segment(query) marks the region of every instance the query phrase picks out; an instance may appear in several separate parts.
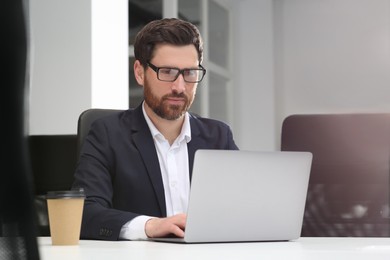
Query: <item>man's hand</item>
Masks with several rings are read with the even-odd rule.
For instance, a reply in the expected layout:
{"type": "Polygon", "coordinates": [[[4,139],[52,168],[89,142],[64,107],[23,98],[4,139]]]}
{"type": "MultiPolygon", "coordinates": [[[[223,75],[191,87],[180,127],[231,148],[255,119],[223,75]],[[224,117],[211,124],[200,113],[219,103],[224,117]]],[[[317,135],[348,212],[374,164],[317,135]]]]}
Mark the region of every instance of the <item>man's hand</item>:
{"type": "Polygon", "coordinates": [[[178,237],[184,237],[184,233],[186,220],[186,214],[178,214],[173,216],[165,218],[153,218],[147,221],[145,225],[145,231],[147,236],[151,238],[156,237],[165,237],[172,234],[178,237]]]}

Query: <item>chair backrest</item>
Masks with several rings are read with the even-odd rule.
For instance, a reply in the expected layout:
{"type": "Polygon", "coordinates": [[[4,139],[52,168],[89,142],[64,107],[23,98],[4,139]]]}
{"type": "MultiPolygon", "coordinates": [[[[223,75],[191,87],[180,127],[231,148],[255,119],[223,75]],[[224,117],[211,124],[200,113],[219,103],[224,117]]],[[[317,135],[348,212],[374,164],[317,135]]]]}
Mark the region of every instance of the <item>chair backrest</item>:
{"type": "Polygon", "coordinates": [[[76,155],[76,147],[77,135],[30,135],[28,138],[28,151],[32,169],[34,189],[35,194],[34,201],[37,216],[38,232],[38,236],[50,236],[49,224],[47,210],[46,195],[48,191],[65,190],[69,190],[73,182],[73,176],[77,160],[76,155]]]}
{"type": "Polygon", "coordinates": [[[386,237],[390,236],[389,186],[390,160],[390,114],[334,114],[332,115],[291,115],[283,121],[282,131],[281,150],[294,151],[309,151],[313,153],[313,160],[302,232],[302,236],[325,236],[386,237]]]}
{"type": "Polygon", "coordinates": [[[92,108],[86,110],[81,113],[78,120],[77,131],[77,158],[79,158],[81,148],[85,138],[89,131],[91,125],[96,119],[112,114],[112,113],[124,111],[125,110],[115,109],[108,109],[92,108]]]}

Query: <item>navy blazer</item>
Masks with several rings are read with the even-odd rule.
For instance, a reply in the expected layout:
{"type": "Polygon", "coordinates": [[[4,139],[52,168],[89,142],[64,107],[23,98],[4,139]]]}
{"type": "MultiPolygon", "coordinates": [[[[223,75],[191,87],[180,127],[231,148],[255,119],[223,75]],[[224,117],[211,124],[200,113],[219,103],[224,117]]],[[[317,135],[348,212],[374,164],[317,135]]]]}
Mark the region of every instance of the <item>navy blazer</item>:
{"type": "MultiPolygon", "coordinates": [[[[122,226],[127,222],[140,215],[146,215],[160,217],[166,217],[166,208],[163,185],[159,162],[152,135],[146,122],[140,105],[135,109],[117,113],[97,120],[93,123],[82,147],[78,164],[75,173],[75,180],[72,188],[84,188],[86,194],[81,231],[81,238],[90,239],[117,240],[122,226]]],[[[188,147],[190,178],[191,179],[192,170],[195,151],[199,149],[217,149],[234,150],[238,149],[233,139],[232,132],[228,125],[219,121],[200,117],[190,114],[191,140],[187,145],[188,147]]]]}

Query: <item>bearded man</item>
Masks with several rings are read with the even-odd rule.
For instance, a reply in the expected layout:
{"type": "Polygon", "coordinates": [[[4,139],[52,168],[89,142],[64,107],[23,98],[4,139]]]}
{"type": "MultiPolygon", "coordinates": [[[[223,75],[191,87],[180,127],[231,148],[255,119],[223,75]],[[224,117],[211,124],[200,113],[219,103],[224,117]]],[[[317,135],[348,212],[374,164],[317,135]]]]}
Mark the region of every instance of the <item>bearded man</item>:
{"type": "Polygon", "coordinates": [[[81,239],[118,240],[140,240],[152,237],[161,237],[173,235],[179,237],[184,237],[186,217],[194,156],[197,149],[214,149],[237,150],[230,127],[223,122],[197,116],[188,112],[194,100],[198,84],[205,77],[206,69],[201,65],[203,57],[203,43],[198,28],[191,23],[175,18],[166,18],[150,22],[137,34],[134,46],[135,61],[134,66],[134,73],[137,83],[143,88],[144,100],[137,108],[124,111],[97,120],[93,123],[81,149],[79,161],[75,174],[74,188],[83,188],[86,194],[81,231],[81,239]]]}

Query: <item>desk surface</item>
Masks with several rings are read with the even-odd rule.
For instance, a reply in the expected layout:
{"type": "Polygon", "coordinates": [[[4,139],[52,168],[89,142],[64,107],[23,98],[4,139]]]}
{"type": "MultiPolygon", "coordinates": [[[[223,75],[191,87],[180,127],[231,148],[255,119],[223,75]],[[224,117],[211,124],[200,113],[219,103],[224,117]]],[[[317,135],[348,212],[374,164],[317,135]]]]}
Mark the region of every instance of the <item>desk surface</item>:
{"type": "Polygon", "coordinates": [[[367,259],[373,260],[380,259],[390,260],[390,238],[301,238],[295,241],[285,242],[228,243],[202,244],[192,244],[188,245],[146,241],[119,241],[111,242],[103,241],[81,240],[78,246],[52,246],[50,237],[39,237],[38,240],[42,260],[70,260],[89,259],[93,260],[108,259],[159,259],[178,259],[182,260],[193,259],[225,259],[288,259],[345,260],[352,259],[354,260],[367,259]]]}

